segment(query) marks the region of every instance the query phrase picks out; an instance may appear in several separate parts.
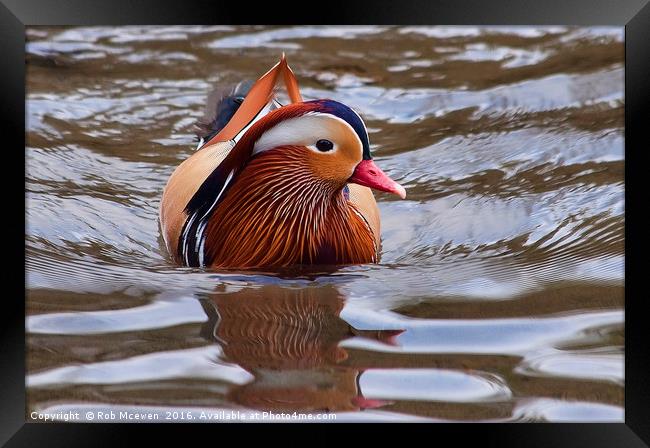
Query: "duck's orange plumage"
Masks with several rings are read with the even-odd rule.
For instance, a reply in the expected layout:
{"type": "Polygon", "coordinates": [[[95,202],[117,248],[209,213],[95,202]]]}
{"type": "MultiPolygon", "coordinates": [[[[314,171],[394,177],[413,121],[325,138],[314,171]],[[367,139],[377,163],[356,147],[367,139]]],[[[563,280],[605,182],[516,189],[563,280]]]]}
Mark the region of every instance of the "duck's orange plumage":
{"type": "Polygon", "coordinates": [[[347,106],[332,100],[302,101],[296,81],[284,58],[254,84],[230,120],[193,155],[182,163],[172,174],[164,191],[160,211],[160,220],[165,244],[175,260],[185,265],[224,268],[280,267],[301,264],[358,264],[378,261],[380,245],[379,213],[370,187],[404,196],[404,189],[383,173],[371,160],[367,132],[361,118],[347,106]],[[273,100],[273,90],[279,79],[284,81],[292,103],[281,107],[273,100]]]}

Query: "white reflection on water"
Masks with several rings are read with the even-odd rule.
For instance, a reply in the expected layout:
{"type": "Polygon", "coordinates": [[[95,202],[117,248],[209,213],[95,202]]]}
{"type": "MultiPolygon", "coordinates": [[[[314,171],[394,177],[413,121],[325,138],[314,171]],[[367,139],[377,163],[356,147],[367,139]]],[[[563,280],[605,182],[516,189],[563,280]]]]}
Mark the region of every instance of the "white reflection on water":
{"type": "Polygon", "coordinates": [[[550,346],[561,341],[578,339],[585,330],[594,327],[623,323],[624,313],[620,311],[608,311],[529,319],[482,319],[470,320],[440,319],[419,319],[407,318],[391,312],[374,312],[364,309],[347,306],[340,315],[356,328],[404,329],[408,330],[397,337],[398,346],[391,346],[360,338],[349,339],[342,343],[342,347],[367,349],[385,352],[425,353],[479,353],[502,354],[522,354],[539,347],[550,346]]]}
{"type": "Polygon", "coordinates": [[[193,297],[176,297],[172,300],[157,300],[148,305],[120,310],[96,311],[87,312],[42,314],[26,317],[26,331],[33,334],[59,334],[76,335],[120,332],[170,327],[183,324],[207,321],[207,317],[197,300],[193,297]]]}
{"type": "Polygon", "coordinates": [[[439,369],[401,369],[372,369],[364,372],[359,379],[360,388],[365,398],[395,400],[462,402],[496,401],[509,399],[512,395],[510,389],[497,377],[480,372],[463,373],[458,371],[439,369]]]}
{"type": "Polygon", "coordinates": [[[205,379],[223,381],[233,384],[244,384],[254,379],[251,374],[237,365],[229,364],[218,360],[222,353],[218,346],[212,346],[176,351],[154,353],[133,357],[125,360],[101,362],[88,364],[67,366],[29,375],[26,379],[26,387],[59,387],[63,385],[80,384],[116,384],[143,381],[152,381],[187,378],[205,379]]]}

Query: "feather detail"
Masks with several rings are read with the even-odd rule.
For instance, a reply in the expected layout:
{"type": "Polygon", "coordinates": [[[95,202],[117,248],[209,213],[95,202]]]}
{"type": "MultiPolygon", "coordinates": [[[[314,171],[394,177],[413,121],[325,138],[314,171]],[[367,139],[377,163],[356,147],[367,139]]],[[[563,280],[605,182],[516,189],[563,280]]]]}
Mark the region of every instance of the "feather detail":
{"type": "Polygon", "coordinates": [[[378,256],[376,239],[368,224],[345,198],[342,191],[343,186],[314,179],[304,151],[309,151],[303,147],[280,147],[266,152],[251,160],[213,213],[205,229],[204,264],[213,267],[235,267],[246,268],[270,266],[286,266],[298,264],[356,264],[376,261],[378,256]]]}
{"type": "Polygon", "coordinates": [[[234,87],[230,89],[214,90],[208,97],[206,112],[205,116],[195,124],[196,133],[199,143],[197,150],[221,131],[232,118],[243,102],[252,85],[252,81],[242,81],[234,87]]]}
{"type": "Polygon", "coordinates": [[[233,139],[236,135],[250,123],[263,107],[265,107],[274,96],[274,88],[282,75],[292,102],[300,102],[301,98],[297,81],[289,66],[283,53],[281,60],[265,74],[256,81],[250,89],[245,99],[229,121],[208,143],[233,139]]]}
{"type": "Polygon", "coordinates": [[[189,215],[185,211],[186,205],[209,176],[221,163],[233,147],[233,142],[221,142],[203,148],[181,163],[170,177],[164,189],[160,209],[160,220],[162,234],[168,250],[177,262],[183,261],[177,250],[178,244],[181,234],[189,215]]]}

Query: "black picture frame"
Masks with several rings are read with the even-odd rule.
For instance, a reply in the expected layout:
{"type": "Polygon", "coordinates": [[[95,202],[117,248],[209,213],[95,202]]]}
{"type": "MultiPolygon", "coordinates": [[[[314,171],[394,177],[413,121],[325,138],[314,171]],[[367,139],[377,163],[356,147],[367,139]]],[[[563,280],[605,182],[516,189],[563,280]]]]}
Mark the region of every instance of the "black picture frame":
{"type": "MultiPolygon", "coordinates": [[[[407,430],[411,437],[437,437],[426,443],[436,443],[443,434],[456,444],[471,437],[486,446],[591,446],[647,446],[650,441],[650,389],[645,384],[650,357],[644,339],[643,295],[638,293],[639,276],[633,267],[641,265],[643,253],[635,242],[641,231],[642,163],[636,160],[649,149],[644,134],[650,101],[650,0],[520,0],[354,1],[328,1],[324,6],[286,3],[235,2],[188,0],[175,2],[171,0],[116,1],[76,0],[53,2],[42,0],[0,0],[0,42],[1,50],[0,107],[5,166],[3,179],[5,203],[11,198],[12,210],[4,212],[5,254],[7,287],[3,298],[0,385],[2,410],[0,414],[0,443],[10,446],[114,446],[130,442],[134,432],[147,431],[166,438],[174,436],[188,443],[187,435],[201,431],[215,442],[223,439],[226,426],[220,426],[218,434],[212,425],[55,424],[25,423],[25,342],[24,338],[25,246],[18,237],[25,228],[25,194],[20,189],[20,167],[26,164],[18,149],[25,141],[25,25],[208,24],[276,23],[313,24],[339,23],[473,25],[608,25],[625,26],[625,183],[626,218],[625,235],[625,312],[625,424],[588,424],[410,425],[407,430]]],[[[309,425],[304,438],[296,433],[294,443],[311,443],[322,430],[333,444],[337,433],[354,429],[349,425],[309,425]]],[[[363,429],[365,435],[394,431],[395,425],[375,425],[363,429]]],[[[270,429],[292,434],[305,425],[265,425],[270,429]]],[[[229,429],[245,429],[236,425],[227,425],[229,429]]]]}

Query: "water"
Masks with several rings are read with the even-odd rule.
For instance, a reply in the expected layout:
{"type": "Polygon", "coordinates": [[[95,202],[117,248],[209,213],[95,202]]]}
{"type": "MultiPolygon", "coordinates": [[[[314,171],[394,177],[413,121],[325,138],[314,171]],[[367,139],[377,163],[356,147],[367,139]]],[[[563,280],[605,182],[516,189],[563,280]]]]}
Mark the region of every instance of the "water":
{"type": "Polygon", "coordinates": [[[133,27],[29,28],[27,47],[27,380],[28,412],[78,410],[174,411],[173,420],[186,421],[182,413],[263,410],[335,413],[338,421],[623,421],[624,249],[623,28],[515,27],[144,27],[133,27]],[[192,125],[201,115],[211,88],[257,77],[274,64],[284,50],[307,99],[329,97],[355,107],[365,118],[377,164],[407,189],[407,200],[376,194],[382,217],[383,251],[381,263],[299,275],[267,272],[211,272],[174,266],[164,248],[156,221],[161,193],[169,175],[194,149],[192,125]]]}

